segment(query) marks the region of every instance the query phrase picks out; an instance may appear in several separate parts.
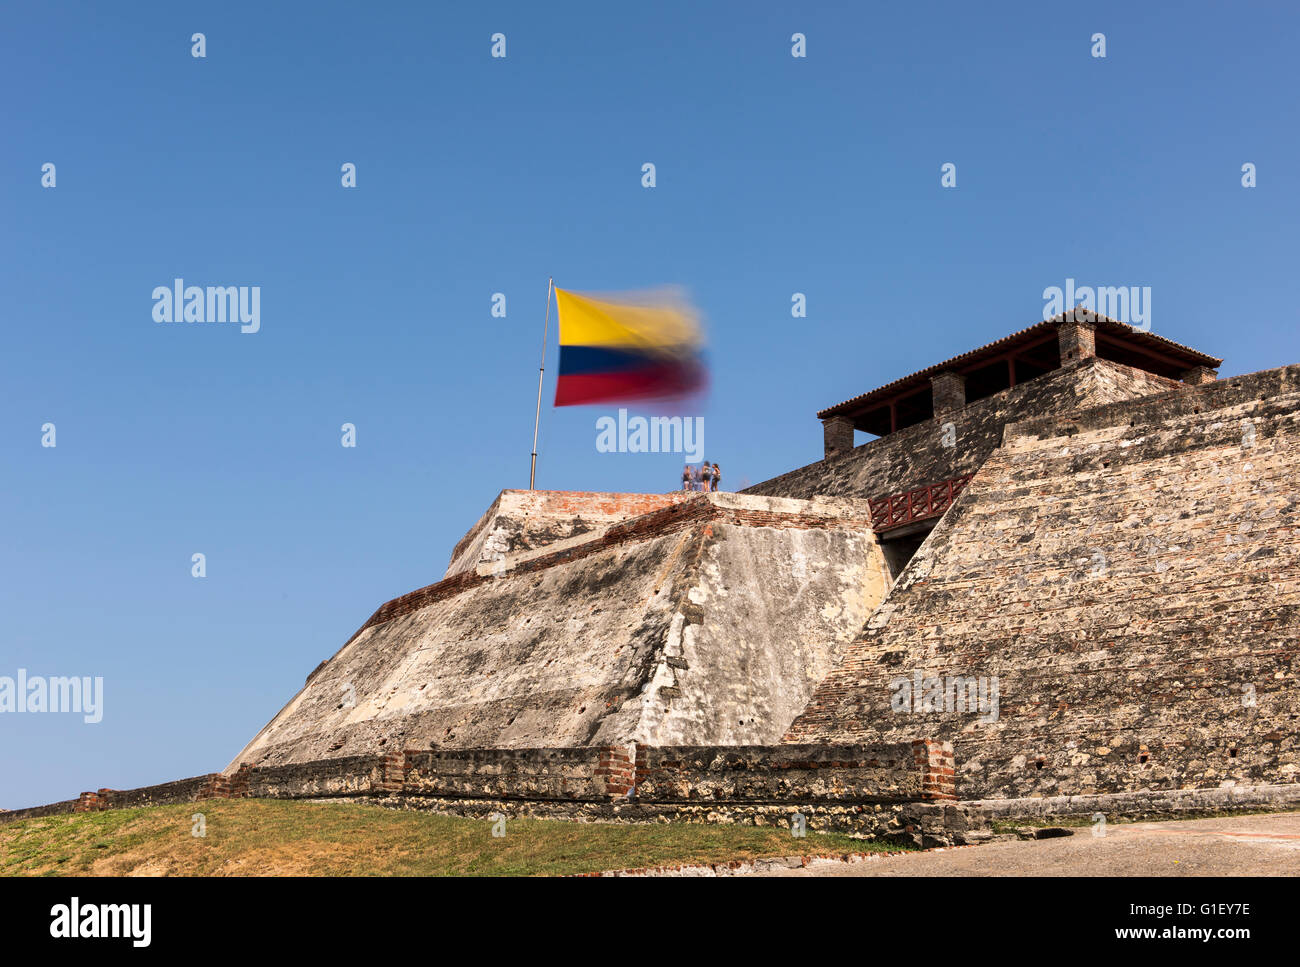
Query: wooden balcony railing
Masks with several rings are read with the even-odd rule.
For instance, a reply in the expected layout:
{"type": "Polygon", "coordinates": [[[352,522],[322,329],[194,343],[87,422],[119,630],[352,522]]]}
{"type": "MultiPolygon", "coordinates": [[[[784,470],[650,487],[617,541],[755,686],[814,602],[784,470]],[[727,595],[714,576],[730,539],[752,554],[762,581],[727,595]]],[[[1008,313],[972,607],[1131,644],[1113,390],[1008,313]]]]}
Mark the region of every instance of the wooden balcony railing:
{"type": "Polygon", "coordinates": [[[925,486],[905,493],[869,500],[872,524],[877,533],[942,515],[954,502],[975,474],[968,475],[925,486]]]}

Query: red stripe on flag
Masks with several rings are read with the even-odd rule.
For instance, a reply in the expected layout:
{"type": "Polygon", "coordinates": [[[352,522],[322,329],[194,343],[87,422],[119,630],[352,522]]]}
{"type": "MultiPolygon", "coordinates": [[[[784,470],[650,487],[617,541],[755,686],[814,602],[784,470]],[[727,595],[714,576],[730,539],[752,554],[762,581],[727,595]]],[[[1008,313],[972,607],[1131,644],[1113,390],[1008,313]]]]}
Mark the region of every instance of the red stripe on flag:
{"type": "Polygon", "coordinates": [[[569,374],[562,375],[557,379],[555,406],[579,405],[682,396],[704,388],[705,372],[702,366],[694,364],[671,363],[618,372],[569,374]]]}

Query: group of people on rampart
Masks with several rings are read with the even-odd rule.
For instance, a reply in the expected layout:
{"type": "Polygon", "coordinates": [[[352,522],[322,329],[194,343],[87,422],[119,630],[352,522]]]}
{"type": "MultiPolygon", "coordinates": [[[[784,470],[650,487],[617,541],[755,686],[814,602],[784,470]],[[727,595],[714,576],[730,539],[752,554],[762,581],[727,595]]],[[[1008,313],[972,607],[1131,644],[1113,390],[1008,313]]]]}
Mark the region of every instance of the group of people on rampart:
{"type": "Polygon", "coordinates": [[[698,467],[687,464],[684,468],[682,476],[682,491],[715,492],[720,489],[721,472],[718,463],[711,464],[706,460],[698,467]]]}

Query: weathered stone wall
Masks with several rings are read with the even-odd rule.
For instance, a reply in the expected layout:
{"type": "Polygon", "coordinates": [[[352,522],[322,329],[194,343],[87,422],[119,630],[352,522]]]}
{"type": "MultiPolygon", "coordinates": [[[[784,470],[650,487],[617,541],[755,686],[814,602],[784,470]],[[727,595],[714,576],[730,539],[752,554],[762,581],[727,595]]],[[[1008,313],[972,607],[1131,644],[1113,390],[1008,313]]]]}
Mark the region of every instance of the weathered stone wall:
{"type": "Polygon", "coordinates": [[[800,501],[719,493],[698,494],[651,513],[607,526],[577,543],[516,553],[489,574],[468,570],[383,605],[337,655],[314,672],[305,687],[231,764],[269,765],[359,754],[377,748],[521,748],[648,743],[776,743],[886,590],[888,577],[861,501],[828,499],[800,501]]]}
{"type": "Polygon", "coordinates": [[[1017,424],[918,552],[836,670],[787,733],[788,742],[888,742],[919,731],[955,742],[964,797],[1001,798],[1064,796],[1294,782],[1300,777],[1300,495],[1296,485],[1300,439],[1300,367],[1287,367],[1138,400],[1017,424]],[[999,682],[997,720],[983,710],[898,711],[902,682],[919,673],[999,682]]]}
{"type": "Polygon", "coordinates": [[[637,747],[635,776],[638,797],[655,802],[760,801],[769,802],[843,800],[864,802],[954,798],[952,751],[918,740],[871,747],[803,745],[736,747],[637,747]]]}
{"type": "Polygon", "coordinates": [[[1072,435],[1084,431],[1143,424],[1207,413],[1211,410],[1242,406],[1255,401],[1266,403],[1273,397],[1283,397],[1300,391],[1300,365],[1291,365],[1211,382],[1193,387],[1173,383],[1179,390],[1096,406],[1073,412],[1022,418],[1007,428],[1007,438],[1046,438],[1072,435]]]}
{"type": "Polygon", "coordinates": [[[229,786],[216,792],[220,797],[289,798],[332,798],[381,793],[395,784],[400,785],[402,773],[402,756],[363,754],[329,759],[290,763],[269,768],[250,768],[236,773],[229,786]]]}
{"type": "Polygon", "coordinates": [[[865,443],[844,454],[825,459],[748,488],[744,493],[773,495],[806,499],[818,495],[864,498],[884,497],[975,472],[1001,442],[1005,424],[1037,416],[1067,412],[1187,386],[1125,365],[1094,357],[1077,362],[966,405],[961,409],[865,443]],[[951,422],[953,446],[945,446],[945,424],[951,422]]]}
{"type": "Polygon", "coordinates": [[[633,754],[628,747],[618,748],[581,747],[560,749],[443,749],[406,752],[403,794],[425,797],[456,799],[523,799],[606,802],[627,792],[633,783],[633,754]]]}
{"type": "Polygon", "coordinates": [[[724,801],[656,803],[635,801],[610,803],[528,800],[459,799],[442,797],[390,796],[363,800],[368,803],[393,808],[428,811],[475,818],[520,817],[615,823],[683,823],[749,825],[790,829],[798,816],[802,817],[807,831],[844,833],[868,840],[907,842],[926,848],[955,845],[972,845],[990,838],[988,812],[959,802],[855,802],[828,800],[809,803],[791,802],[728,802],[724,801]]]}
{"type": "Polygon", "coordinates": [[[0,823],[52,815],[96,811],[114,808],[128,808],[197,801],[212,790],[221,779],[220,774],[214,773],[130,790],[117,790],[106,788],[82,793],[77,799],[9,811],[0,810],[0,823]]]}
{"type": "Polygon", "coordinates": [[[656,511],[693,496],[689,491],[664,494],[636,494],[589,492],[505,490],[455,547],[445,577],[487,566],[523,551],[537,550],[560,542],[602,530],[611,524],[656,511]]]}
{"type": "Polygon", "coordinates": [[[1099,364],[1092,367],[1091,385],[1085,401],[1081,404],[1081,408],[1091,408],[1113,403],[1122,403],[1154,395],[1187,390],[1186,384],[1139,369],[1099,359],[1099,364]]]}
{"type": "Polygon", "coordinates": [[[174,802],[194,801],[213,780],[213,775],[209,774],[126,791],[102,789],[97,792],[100,800],[109,804],[114,808],[125,808],[156,805],[174,802]]]}
{"type": "Polygon", "coordinates": [[[1289,811],[1300,808],[1300,781],[1280,784],[1244,785],[1208,788],[1143,790],[1132,792],[1067,796],[1046,796],[1012,799],[972,800],[968,805],[984,810],[992,820],[1015,819],[1091,818],[1099,814],[1110,819],[1150,820],[1189,817],[1211,813],[1253,810],[1272,811],[1289,811]]]}
{"type": "Polygon", "coordinates": [[[643,746],[533,749],[438,749],[362,755],[265,767],[242,767],[231,776],[213,774],[135,790],[88,793],[68,803],[0,813],[0,822],[51,814],[231,798],[346,800],[396,808],[429,810],[472,817],[527,816],[606,822],[717,822],[788,827],[800,815],[810,830],[832,830],[929,846],[971,842],[987,835],[987,811],[954,802],[952,746],[930,740],[914,740],[888,747],[822,746],[648,748],[643,746]]]}
{"type": "Polygon", "coordinates": [[[0,822],[8,822],[54,815],[77,813],[80,800],[74,799],[37,806],[9,810],[0,810],[0,822]]]}

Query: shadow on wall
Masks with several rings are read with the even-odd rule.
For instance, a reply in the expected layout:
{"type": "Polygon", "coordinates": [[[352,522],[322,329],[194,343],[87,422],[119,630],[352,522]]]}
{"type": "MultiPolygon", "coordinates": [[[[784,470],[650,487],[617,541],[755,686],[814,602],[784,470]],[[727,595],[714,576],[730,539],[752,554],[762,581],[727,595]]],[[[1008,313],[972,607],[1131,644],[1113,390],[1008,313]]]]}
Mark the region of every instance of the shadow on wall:
{"type": "Polygon", "coordinates": [[[879,536],[879,545],[882,551],[891,582],[897,579],[937,523],[937,519],[919,524],[912,528],[901,529],[901,531],[879,536]]]}

